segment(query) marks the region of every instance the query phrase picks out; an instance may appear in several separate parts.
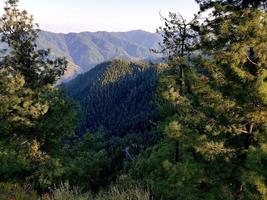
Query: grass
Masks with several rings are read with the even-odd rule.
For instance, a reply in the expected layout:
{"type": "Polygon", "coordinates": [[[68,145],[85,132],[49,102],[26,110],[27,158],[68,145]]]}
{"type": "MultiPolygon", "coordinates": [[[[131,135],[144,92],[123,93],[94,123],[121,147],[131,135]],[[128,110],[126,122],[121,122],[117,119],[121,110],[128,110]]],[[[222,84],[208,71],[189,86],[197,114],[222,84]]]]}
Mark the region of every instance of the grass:
{"type": "Polygon", "coordinates": [[[112,186],[107,190],[103,190],[98,193],[94,195],[91,193],[83,193],[80,189],[75,187],[71,187],[68,183],[61,184],[56,188],[52,190],[50,194],[45,194],[41,197],[38,197],[37,193],[32,191],[30,187],[26,185],[21,187],[16,184],[0,183],[0,200],[151,200],[149,191],[135,187],[130,187],[124,188],[112,186]]]}

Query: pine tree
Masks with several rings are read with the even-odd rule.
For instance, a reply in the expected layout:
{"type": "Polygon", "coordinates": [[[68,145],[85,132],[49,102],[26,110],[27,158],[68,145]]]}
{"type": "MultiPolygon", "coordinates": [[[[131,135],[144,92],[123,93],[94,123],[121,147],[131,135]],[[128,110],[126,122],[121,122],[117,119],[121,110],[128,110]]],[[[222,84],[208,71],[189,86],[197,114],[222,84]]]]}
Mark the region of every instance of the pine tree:
{"type": "MultiPolygon", "coordinates": [[[[213,90],[219,91],[224,101],[220,105],[223,106],[226,113],[224,113],[223,123],[214,127],[219,134],[221,148],[216,152],[224,155],[224,159],[231,161],[230,166],[226,165],[230,171],[231,175],[228,181],[233,186],[229,188],[233,199],[266,199],[266,176],[262,169],[266,156],[265,152],[266,140],[266,88],[267,84],[265,79],[267,66],[266,48],[267,44],[267,16],[260,6],[260,2],[252,7],[255,2],[250,2],[252,6],[246,6],[242,9],[232,11],[227,5],[221,4],[216,5],[213,12],[215,19],[211,20],[207,20],[203,30],[202,40],[203,48],[208,54],[212,56],[211,60],[206,62],[204,66],[208,69],[209,75],[209,80],[212,84],[213,90]],[[255,164],[251,166],[251,162],[255,164]],[[257,161],[252,158],[255,157],[257,161]]],[[[210,141],[214,142],[215,137],[212,137],[210,141]]]]}
{"type": "Polygon", "coordinates": [[[62,174],[61,163],[58,155],[60,148],[62,138],[73,133],[76,122],[76,112],[72,103],[63,97],[60,91],[53,86],[58,78],[62,75],[66,67],[66,63],[64,59],[51,59],[48,50],[38,50],[35,43],[38,36],[38,32],[35,28],[32,17],[29,17],[26,11],[20,11],[17,6],[17,0],[10,0],[6,2],[5,13],[1,19],[0,31],[2,42],[6,44],[9,48],[1,50],[0,75],[0,162],[0,181],[5,181],[18,182],[22,183],[27,182],[40,189],[44,189],[51,185],[53,180],[62,174]]]}
{"type": "Polygon", "coordinates": [[[229,8],[236,10],[248,8],[256,8],[261,7],[266,9],[266,1],[264,0],[196,0],[196,2],[200,5],[200,9],[203,11],[207,9],[212,8],[217,5],[220,5],[227,6],[229,10],[229,8]]]}
{"type": "Polygon", "coordinates": [[[220,4],[219,2],[213,6],[212,17],[206,20],[199,29],[200,33],[200,44],[202,57],[191,58],[187,66],[188,72],[186,77],[187,83],[190,87],[190,91],[180,95],[178,90],[180,86],[177,80],[180,76],[170,69],[161,80],[158,92],[163,98],[158,102],[166,120],[163,124],[163,130],[166,137],[162,144],[152,149],[150,154],[146,157],[137,161],[138,166],[145,170],[148,175],[143,178],[156,192],[161,190],[160,198],[171,199],[267,199],[266,175],[265,168],[267,156],[266,152],[267,134],[266,124],[267,120],[266,91],[267,84],[266,80],[267,60],[266,54],[267,40],[267,17],[262,7],[245,7],[241,9],[233,9],[232,5],[220,4]],[[172,139],[180,141],[180,162],[173,162],[172,152],[176,149],[172,139]]]}
{"type": "MultiPolygon", "coordinates": [[[[172,88],[173,92],[177,95],[183,96],[186,92],[190,92],[190,85],[188,85],[186,80],[187,78],[188,66],[187,60],[191,55],[194,50],[196,50],[198,42],[197,33],[198,24],[198,20],[199,15],[195,15],[193,19],[189,22],[179,13],[173,13],[169,12],[169,18],[163,17],[163,19],[165,22],[165,27],[159,27],[158,32],[163,36],[163,42],[159,44],[161,45],[161,50],[155,52],[164,54],[168,56],[168,63],[170,68],[168,73],[174,73],[177,75],[173,81],[177,83],[176,88],[172,88]]],[[[176,145],[175,160],[176,162],[180,161],[180,150],[179,137],[174,139],[176,140],[176,145]]]]}
{"type": "Polygon", "coordinates": [[[38,24],[33,24],[33,17],[28,15],[27,10],[20,11],[17,4],[18,0],[8,0],[4,9],[6,11],[0,20],[1,24],[0,30],[1,34],[1,41],[9,46],[8,52],[3,50],[2,53],[6,52],[1,61],[1,68],[13,66],[11,67],[25,77],[26,85],[33,87],[37,87],[48,84],[54,84],[57,79],[63,74],[67,66],[66,60],[61,58],[57,58],[53,60],[49,57],[49,50],[45,50],[43,49],[37,50],[36,40],[37,40],[39,31],[38,29],[38,24]]]}

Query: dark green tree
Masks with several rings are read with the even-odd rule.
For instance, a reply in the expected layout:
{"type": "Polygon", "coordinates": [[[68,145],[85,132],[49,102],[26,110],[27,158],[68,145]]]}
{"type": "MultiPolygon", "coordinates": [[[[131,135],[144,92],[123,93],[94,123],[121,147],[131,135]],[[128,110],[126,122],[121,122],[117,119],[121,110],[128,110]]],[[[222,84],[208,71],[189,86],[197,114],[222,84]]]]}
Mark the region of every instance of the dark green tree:
{"type": "Polygon", "coordinates": [[[107,149],[107,142],[105,138],[103,133],[97,132],[99,133],[91,134],[88,133],[65,144],[63,149],[64,175],[64,180],[69,182],[72,185],[81,187],[81,188],[95,192],[103,187],[108,185],[111,181],[109,175],[111,160],[106,149],[107,149]]]}

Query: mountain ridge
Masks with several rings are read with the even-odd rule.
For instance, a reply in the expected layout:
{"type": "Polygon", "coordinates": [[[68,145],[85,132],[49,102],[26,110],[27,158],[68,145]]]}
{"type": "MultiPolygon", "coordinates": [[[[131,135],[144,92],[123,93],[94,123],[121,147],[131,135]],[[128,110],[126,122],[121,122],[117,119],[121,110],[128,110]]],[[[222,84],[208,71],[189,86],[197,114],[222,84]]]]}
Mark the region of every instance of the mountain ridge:
{"type": "Polygon", "coordinates": [[[79,74],[88,71],[98,64],[118,58],[120,59],[135,60],[154,59],[160,57],[149,50],[157,48],[161,38],[158,34],[140,30],[134,30],[126,32],[111,32],[103,31],[91,32],[87,31],[78,33],[56,33],[45,31],[41,31],[39,35],[38,44],[39,48],[51,49],[52,56],[59,57],[66,57],[69,63],[68,69],[63,79],[66,81],[75,77],[79,74]]]}

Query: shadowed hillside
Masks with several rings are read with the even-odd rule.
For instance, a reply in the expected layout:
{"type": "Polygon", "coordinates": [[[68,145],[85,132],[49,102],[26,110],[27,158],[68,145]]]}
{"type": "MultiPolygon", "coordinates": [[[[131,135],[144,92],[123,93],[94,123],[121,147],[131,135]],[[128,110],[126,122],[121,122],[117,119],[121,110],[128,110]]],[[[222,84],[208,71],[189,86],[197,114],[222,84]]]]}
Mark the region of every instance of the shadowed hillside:
{"type": "Polygon", "coordinates": [[[87,73],[79,76],[74,80],[66,84],[67,91],[68,95],[81,104],[82,110],[85,114],[85,119],[80,131],[83,132],[89,131],[93,132],[100,128],[101,128],[115,135],[123,135],[126,130],[131,131],[138,130],[138,131],[146,129],[149,124],[149,120],[155,118],[158,113],[155,105],[153,102],[153,93],[155,89],[158,77],[155,66],[151,66],[141,62],[131,62],[119,60],[115,60],[113,61],[100,64],[87,73]]]}

